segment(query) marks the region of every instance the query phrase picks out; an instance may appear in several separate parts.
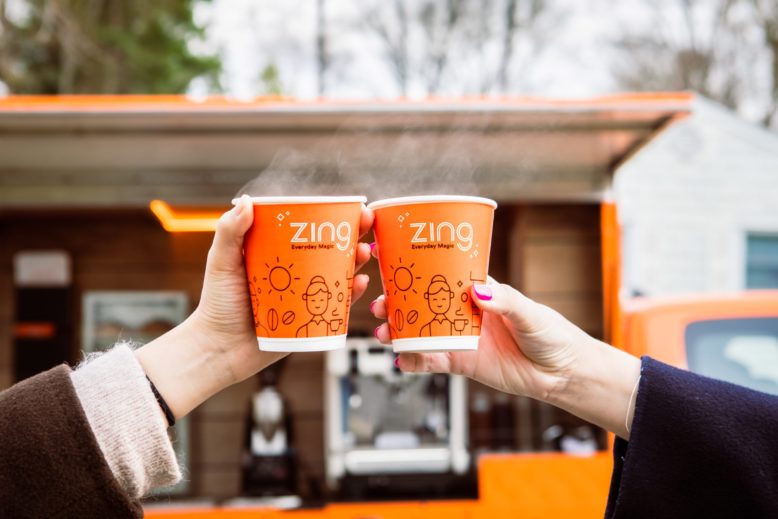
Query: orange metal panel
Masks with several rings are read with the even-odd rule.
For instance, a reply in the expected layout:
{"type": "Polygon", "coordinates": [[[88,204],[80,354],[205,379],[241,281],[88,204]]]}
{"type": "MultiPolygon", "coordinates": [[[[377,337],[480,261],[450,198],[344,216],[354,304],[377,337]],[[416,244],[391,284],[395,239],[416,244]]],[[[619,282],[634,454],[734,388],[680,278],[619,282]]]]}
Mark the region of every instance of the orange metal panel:
{"type": "Polygon", "coordinates": [[[662,299],[638,299],[628,302],[625,306],[625,337],[629,352],[635,355],[649,355],[656,359],[683,369],[688,369],[685,348],[685,331],[688,324],[696,321],[735,318],[778,316],[778,291],[767,290],[763,291],[751,291],[734,294],[710,294],[662,299]]]}
{"type": "Polygon", "coordinates": [[[602,452],[590,457],[576,457],[557,453],[496,456],[482,458],[479,469],[480,507],[476,516],[491,519],[504,518],[601,518],[604,513],[612,467],[612,459],[610,453],[602,452]]]}
{"type": "Polygon", "coordinates": [[[621,285],[621,247],[620,238],[621,230],[619,224],[616,204],[611,201],[604,201],[601,205],[601,257],[603,292],[604,340],[618,347],[622,347],[621,332],[621,308],[619,300],[621,285]]]}
{"type": "Polygon", "coordinates": [[[238,110],[253,107],[271,107],[294,106],[301,107],[330,106],[356,107],[371,105],[402,108],[427,106],[458,105],[469,106],[483,104],[511,107],[524,106],[531,108],[602,109],[615,108],[621,109],[630,108],[650,109],[670,104],[679,105],[680,109],[690,109],[693,94],[686,92],[647,92],[643,93],[627,93],[583,99],[555,99],[526,96],[474,96],[458,98],[433,97],[421,100],[410,101],[406,99],[386,100],[351,101],[319,99],[306,101],[282,96],[264,96],[242,101],[221,96],[213,96],[202,99],[196,99],[182,95],[76,95],[42,96],[16,95],[0,98],[0,112],[61,110],[66,111],[97,111],[172,110],[193,110],[234,109],[238,110]]]}
{"type": "Polygon", "coordinates": [[[601,518],[604,512],[612,466],[611,455],[603,452],[591,457],[577,457],[557,453],[494,455],[481,457],[479,464],[479,500],[428,501],[385,503],[378,502],[346,504],[332,504],[318,510],[303,510],[281,511],[264,508],[193,508],[173,510],[147,508],[146,518],[173,519],[195,518],[210,519],[445,519],[493,519],[522,517],[543,519],[566,518],[601,518]]]}

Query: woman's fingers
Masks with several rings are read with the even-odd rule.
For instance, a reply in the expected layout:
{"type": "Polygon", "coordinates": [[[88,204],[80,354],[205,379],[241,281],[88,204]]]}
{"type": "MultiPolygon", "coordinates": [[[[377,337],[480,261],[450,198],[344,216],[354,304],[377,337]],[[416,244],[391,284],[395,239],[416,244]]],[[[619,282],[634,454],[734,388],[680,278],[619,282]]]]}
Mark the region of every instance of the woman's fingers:
{"type": "Polygon", "coordinates": [[[387,345],[391,344],[391,339],[389,327],[387,323],[384,323],[375,328],[374,332],[374,336],[383,344],[387,345]]]}
{"type": "Polygon", "coordinates": [[[368,286],[369,282],[369,276],[366,274],[359,274],[354,277],[353,281],[352,290],[352,304],[360,298],[365,292],[368,286]]]}
{"type": "Polygon", "coordinates": [[[398,358],[398,367],[404,372],[427,373],[449,373],[451,370],[451,354],[445,353],[401,353],[398,358]]]}
{"type": "Polygon", "coordinates": [[[538,310],[538,305],[515,289],[508,285],[496,283],[474,284],[471,290],[474,302],[480,309],[501,315],[508,319],[517,331],[521,333],[531,333],[542,326],[542,315],[538,310]]]}
{"type": "MultiPolygon", "coordinates": [[[[356,259],[355,272],[357,272],[370,260],[371,252],[371,245],[366,243],[358,243],[356,250],[356,259]]],[[[363,205],[362,207],[359,226],[359,238],[363,236],[372,228],[374,217],[372,210],[363,205]]],[[[361,296],[362,293],[358,294],[361,296]]]]}
{"type": "MultiPolygon", "coordinates": [[[[383,295],[381,295],[371,303],[369,308],[371,313],[378,319],[386,319],[386,313],[385,300],[383,295]]],[[[391,343],[391,339],[389,327],[387,323],[384,323],[375,328],[374,335],[380,342],[387,345],[391,343]]]]}
{"type": "MultiPolygon", "coordinates": [[[[398,356],[398,367],[405,372],[414,372],[447,373],[451,371],[451,354],[443,353],[422,354],[416,353],[403,353],[398,356]]],[[[386,319],[387,315],[385,295],[381,295],[370,304],[370,311],[377,319],[386,319]]],[[[387,345],[391,343],[391,339],[389,327],[388,323],[383,323],[374,330],[375,337],[382,343],[387,345]]],[[[376,249],[374,247],[374,257],[376,249]]]]}
{"type": "Polygon", "coordinates": [[[374,215],[372,210],[364,205],[363,204],[360,218],[359,229],[359,234],[360,238],[369,231],[372,227],[374,219],[374,215]]]}
{"type": "Polygon", "coordinates": [[[369,308],[371,313],[378,319],[386,319],[387,315],[384,295],[381,295],[371,303],[369,308]]]}
{"type": "MultiPolygon", "coordinates": [[[[451,372],[452,366],[452,354],[446,353],[433,353],[429,354],[409,353],[403,353],[398,356],[398,367],[405,372],[423,372],[446,373],[451,372]]],[[[386,309],[385,298],[383,294],[372,302],[370,306],[370,310],[376,318],[385,319],[387,314],[386,309]]],[[[387,345],[391,343],[391,339],[389,327],[388,323],[383,323],[374,330],[375,337],[382,343],[387,345]]]]}
{"type": "Polygon", "coordinates": [[[358,243],[356,250],[356,260],[355,271],[358,272],[370,259],[371,252],[370,245],[366,243],[358,243]]]}

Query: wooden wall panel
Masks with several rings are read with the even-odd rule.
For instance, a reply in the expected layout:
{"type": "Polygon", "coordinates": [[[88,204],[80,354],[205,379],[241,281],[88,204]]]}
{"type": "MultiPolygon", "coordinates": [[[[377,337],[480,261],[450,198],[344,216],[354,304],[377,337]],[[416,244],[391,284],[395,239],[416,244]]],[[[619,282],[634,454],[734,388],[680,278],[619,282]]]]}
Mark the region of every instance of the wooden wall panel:
{"type": "Polygon", "coordinates": [[[298,479],[299,490],[306,496],[314,496],[321,490],[309,484],[311,479],[318,480],[324,473],[324,442],[323,435],[325,402],[324,401],[324,383],[325,353],[320,353],[291,354],[285,361],[279,387],[293,418],[292,445],[297,455],[298,479]]]}
{"type": "Polygon", "coordinates": [[[193,461],[189,469],[199,477],[202,472],[224,465],[239,465],[244,449],[244,414],[215,417],[197,415],[197,433],[193,438],[191,454],[193,461]]]}
{"type": "Polygon", "coordinates": [[[569,238],[563,238],[556,242],[544,242],[536,243],[531,241],[523,247],[524,266],[522,282],[523,289],[528,293],[539,295],[551,294],[594,293],[601,292],[601,281],[599,257],[600,253],[598,244],[585,240],[569,238]]]}
{"type": "Polygon", "coordinates": [[[594,238],[599,237],[599,204],[559,204],[539,205],[525,205],[518,208],[521,228],[522,232],[527,239],[558,239],[566,237],[576,237],[588,236],[594,238]]]}
{"type": "Polygon", "coordinates": [[[1,391],[11,386],[12,382],[12,374],[10,366],[4,366],[0,368],[0,391],[1,391]]]}
{"type": "Polygon", "coordinates": [[[324,428],[323,415],[318,416],[308,415],[298,415],[294,420],[293,424],[295,437],[293,442],[296,450],[298,471],[297,478],[299,492],[306,497],[320,497],[324,487],[325,461],[324,456],[324,442],[323,438],[324,428]]]}
{"type": "Polygon", "coordinates": [[[214,418],[226,416],[244,415],[247,411],[250,404],[251,395],[256,391],[259,385],[257,377],[251,377],[251,378],[227,388],[209,399],[196,409],[199,416],[206,416],[214,418]]]}
{"type": "Polygon", "coordinates": [[[245,438],[250,400],[252,394],[258,387],[257,377],[252,377],[221,392],[202,404],[193,415],[192,439],[189,468],[193,486],[198,495],[211,496],[222,498],[238,496],[240,492],[241,474],[241,458],[246,449],[245,438]]]}
{"type": "Polygon", "coordinates": [[[601,337],[603,325],[601,259],[599,225],[599,206],[595,204],[572,204],[568,205],[528,205],[515,208],[513,214],[514,222],[510,235],[510,275],[511,283],[530,297],[557,310],[590,334],[601,337]]]}
{"type": "Polygon", "coordinates": [[[601,331],[603,326],[602,317],[602,301],[599,295],[577,294],[563,294],[559,295],[547,294],[543,294],[534,296],[535,301],[548,306],[561,313],[564,317],[573,322],[583,329],[593,333],[601,331]]]}
{"type": "Polygon", "coordinates": [[[239,495],[241,488],[241,468],[239,464],[224,464],[220,465],[212,466],[198,474],[196,480],[192,474],[193,492],[199,496],[207,496],[218,500],[231,498],[239,495]]]}

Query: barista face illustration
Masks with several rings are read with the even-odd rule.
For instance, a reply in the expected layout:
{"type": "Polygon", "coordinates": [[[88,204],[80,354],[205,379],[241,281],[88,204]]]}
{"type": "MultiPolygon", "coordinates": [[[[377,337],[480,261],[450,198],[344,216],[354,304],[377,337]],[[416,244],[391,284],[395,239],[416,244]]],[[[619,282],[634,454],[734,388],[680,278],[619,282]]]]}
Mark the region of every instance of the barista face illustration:
{"type": "Polygon", "coordinates": [[[433,312],[434,316],[432,320],[421,328],[420,336],[453,335],[454,330],[453,323],[446,315],[451,306],[451,302],[454,296],[445,277],[441,275],[434,275],[423,297],[427,300],[429,309],[433,312]]]}
{"type": "Polygon", "coordinates": [[[435,275],[431,280],[427,290],[423,295],[428,302],[429,308],[437,315],[445,315],[450,308],[452,299],[454,295],[444,277],[440,275],[435,275]]]}
{"type": "Polygon", "coordinates": [[[312,318],[305,324],[298,328],[297,337],[303,337],[322,336],[331,335],[329,323],[323,316],[327,310],[332,295],[323,277],[321,276],[314,276],[311,280],[305,292],[302,296],[306,303],[306,307],[312,318]]]}

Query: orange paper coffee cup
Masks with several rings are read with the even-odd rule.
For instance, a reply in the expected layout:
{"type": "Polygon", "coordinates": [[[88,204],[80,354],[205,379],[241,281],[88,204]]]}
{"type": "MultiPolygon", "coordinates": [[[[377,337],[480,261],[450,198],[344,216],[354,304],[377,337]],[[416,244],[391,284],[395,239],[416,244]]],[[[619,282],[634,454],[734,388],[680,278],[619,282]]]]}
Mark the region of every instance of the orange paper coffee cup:
{"type": "Polygon", "coordinates": [[[252,199],[254,204],[254,220],[244,239],[244,254],[257,339],[261,350],[283,352],[324,351],[344,347],[346,338],[359,225],[364,197],[256,197],[252,199]]]}
{"type": "Polygon", "coordinates": [[[481,320],[480,310],[471,302],[470,289],[473,283],[486,283],[495,203],[487,198],[459,196],[420,196],[379,200],[368,205],[375,213],[374,229],[379,250],[379,264],[386,301],[389,325],[394,352],[452,351],[477,349],[481,320]]]}

